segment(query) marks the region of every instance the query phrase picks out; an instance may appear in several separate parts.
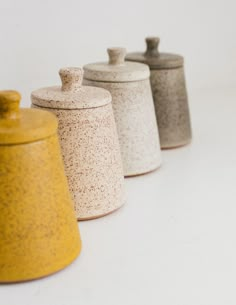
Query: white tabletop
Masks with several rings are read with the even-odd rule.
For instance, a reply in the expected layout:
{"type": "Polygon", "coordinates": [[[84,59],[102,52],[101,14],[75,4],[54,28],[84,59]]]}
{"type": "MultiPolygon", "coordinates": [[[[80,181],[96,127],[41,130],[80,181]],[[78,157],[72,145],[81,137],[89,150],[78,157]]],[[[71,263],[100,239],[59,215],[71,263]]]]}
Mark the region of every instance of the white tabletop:
{"type": "Polygon", "coordinates": [[[60,272],[47,278],[26,283],[0,286],[0,305],[147,305],[225,305],[236,304],[235,286],[236,282],[236,126],[236,91],[208,91],[190,96],[194,138],[192,144],[182,148],[163,151],[163,166],[157,171],[147,175],[126,179],[127,193],[127,204],[117,212],[101,219],[79,223],[83,242],[83,249],[81,255],[71,266],[60,272]]]}

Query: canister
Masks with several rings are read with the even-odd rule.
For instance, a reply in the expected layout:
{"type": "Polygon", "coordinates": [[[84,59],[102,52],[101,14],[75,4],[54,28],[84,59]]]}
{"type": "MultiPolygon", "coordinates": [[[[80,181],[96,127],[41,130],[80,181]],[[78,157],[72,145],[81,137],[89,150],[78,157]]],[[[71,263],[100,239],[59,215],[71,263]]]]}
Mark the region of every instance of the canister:
{"type": "Polygon", "coordinates": [[[19,109],[20,95],[17,91],[0,91],[0,279],[1,283],[25,281],[43,277],[58,271],[71,263],[79,254],[81,247],[81,241],[65,174],[57,133],[57,118],[47,111],[32,109],[19,109]]]}
{"type": "Polygon", "coordinates": [[[108,214],[116,210],[122,206],[125,200],[123,170],[117,132],[111,102],[111,95],[107,90],[82,85],[83,75],[83,69],[70,67],[71,68],[62,68],[59,72],[63,85],[44,88],[36,90],[31,93],[32,107],[37,108],[42,108],[54,113],[57,117],[59,121],[59,137],[65,166],[65,170],[73,200],[77,219],[85,220],[100,217],[108,214]]]}
{"type": "Polygon", "coordinates": [[[150,172],[158,168],[161,164],[161,155],[159,137],[149,77],[150,73],[148,66],[144,64],[125,62],[126,48],[108,48],[109,61],[105,62],[90,64],[84,66],[84,84],[103,88],[109,90],[112,96],[112,104],[118,133],[125,176],[134,176],[150,172]]]}
{"type": "Polygon", "coordinates": [[[192,141],[190,116],[184,70],[184,58],[180,55],[168,53],[163,53],[158,50],[160,39],[157,37],[149,37],[145,39],[147,47],[145,52],[128,53],[125,60],[129,61],[140,62],[149,65],[151,72],[150,77],[158,125],[160,138],[161,148],[173,148],[185,145],[192,141]]]}

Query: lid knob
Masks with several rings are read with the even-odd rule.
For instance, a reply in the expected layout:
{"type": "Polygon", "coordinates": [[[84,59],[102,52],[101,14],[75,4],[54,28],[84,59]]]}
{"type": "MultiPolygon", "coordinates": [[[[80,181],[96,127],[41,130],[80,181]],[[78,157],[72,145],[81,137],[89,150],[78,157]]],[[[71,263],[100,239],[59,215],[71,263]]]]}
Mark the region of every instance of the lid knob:
{"type": "Polygon", "coordinates": [[[61,91],[75,91],[79,90],[82,86],[83,76],[83,69],[81,68],[74,68],[70,67],[68,68],[64,68],[60,69],[59,73],[62,83],[61,91]]]}
{"type": "Polygon", "coordinates": [[[146,40],[146,46],[147,46],[146,50],[145,55],[153,56],[157,55],[155,56],[159,55],[158,46],[159,46],[160,38],[156,37],[147,37],[146,40]]]}
{"type": "Polygon", "coordinates": [[[18,118],[20,114],[19,107],[21,96],[17,91],[9,90],[3,90],[5,91],[0,91],[0,118],[5,118],[14,119],[18,118]]]}
{"type": "Polygon", "coordinates": [[[121,48],[115,47],[117,48],[108,48],[107,50],[109,57],[109,64],[114,65],[120,65],[124,64],[125,60],[126,53],[126,49],[125,48],[121,48]]]}

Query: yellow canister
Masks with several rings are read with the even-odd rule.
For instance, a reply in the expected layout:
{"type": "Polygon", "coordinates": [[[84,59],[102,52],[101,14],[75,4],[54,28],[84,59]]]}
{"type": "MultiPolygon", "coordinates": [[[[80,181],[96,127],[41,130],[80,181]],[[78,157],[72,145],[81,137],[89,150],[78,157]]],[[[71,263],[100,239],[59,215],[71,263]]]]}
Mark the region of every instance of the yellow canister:
{"type": "Polygon", "coordinates": [[[51,274],[67,266],[77,257],[81,249],[81,242],[66,179],[57,134],[57,118],[52,114],[43,110],[33,109],[19,109],[20,95],[17,91],[0,91],[0,282],[17,282],[35,279],[51,274]]]}

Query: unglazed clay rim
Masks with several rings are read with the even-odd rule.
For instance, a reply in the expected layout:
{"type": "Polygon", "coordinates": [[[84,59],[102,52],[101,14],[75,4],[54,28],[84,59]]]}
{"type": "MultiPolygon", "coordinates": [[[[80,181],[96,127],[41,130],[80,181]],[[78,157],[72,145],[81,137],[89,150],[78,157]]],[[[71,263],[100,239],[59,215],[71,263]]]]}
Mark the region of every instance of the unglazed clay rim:
{"type": "Polygon", "coordinates": [[[131,174],[133,173],[129,174],[123,176],[126,178],[129,178],[141,176],[154,172],[160,169],[162,165],[162,161],[159,165],[152,169],[148,170],[144,172],[137,173],[131,174]]]}
{"type": "Polygon", "coordinates": [[[125,205],[126,201],[124,201],[120,206],[106,213],[104,213],[100,215],[91,216],[82,218],[78,217],[80,218],[77,218],[77,221],[88,221],[96,219],[101,218],[114,213],[119,210],[125,205]]]}
{"type": "Polygon", "coordinates": [[[107,105],[111,102],[111,95],[107,90],[90,86],[81,86],[81,89],[77,91],[73,91],[63,92],[60,86],[49,87],[43,88],[36,90],[31,93],[31,100],[33,104],[39,106],[47,108],[56,109],[72,110],[95,108],[107,105]]]}
{"type": "Polygon", "coordinates": [[[192,143],[192,138],[189,139],[185,141],[182,141],[182,143],[171,146],[161,146],[161,150],[169,150],[181,148],[189,145],[192,143]]]}

